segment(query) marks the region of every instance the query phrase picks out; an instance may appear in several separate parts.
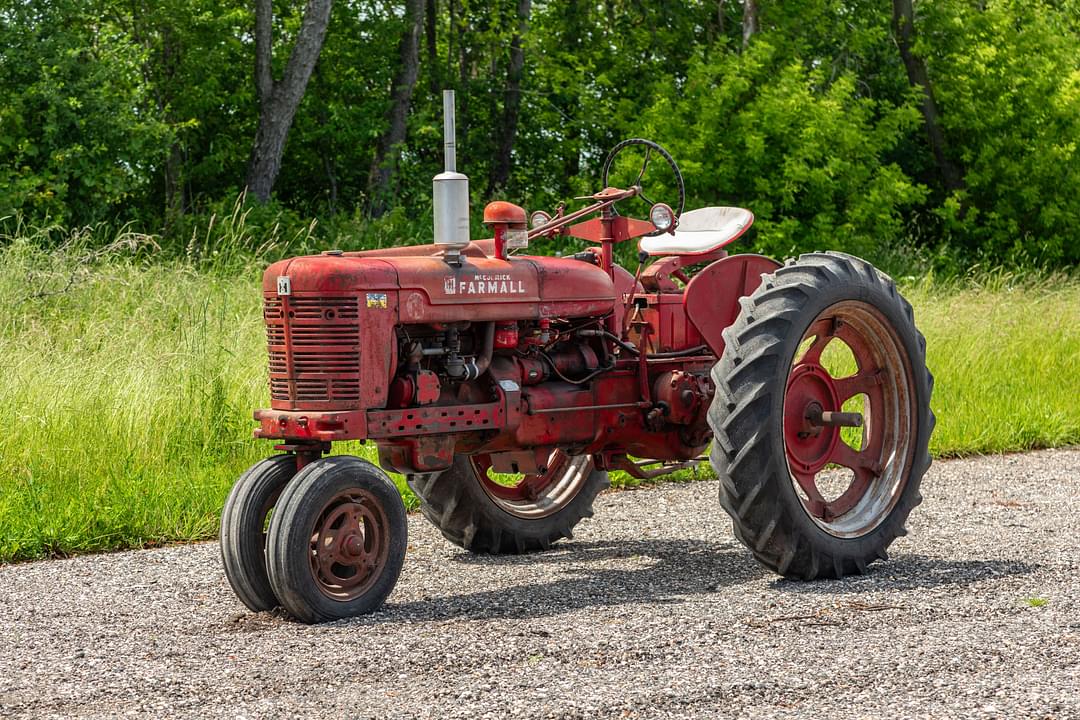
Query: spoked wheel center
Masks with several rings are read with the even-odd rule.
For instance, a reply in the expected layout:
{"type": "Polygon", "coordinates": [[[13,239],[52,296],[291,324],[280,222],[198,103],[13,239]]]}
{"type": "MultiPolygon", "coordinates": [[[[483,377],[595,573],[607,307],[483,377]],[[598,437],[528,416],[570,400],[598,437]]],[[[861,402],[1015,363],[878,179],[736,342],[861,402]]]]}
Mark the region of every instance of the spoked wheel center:
{"type": "Polygon", "coordinates": [[[557,449],[548,456],[546,464],[539,473],[519,473],[509,474],[497,473],[493,470],[490,455],[477,455],[470,458],[472,466],[483,489],[502,510],[521,518],[530,519],[545,517],[556,513],[572,501],[586,481],[592,469],[592,461],[590,456],[570,456],[565,451],[557,449]]]}
{"type": "Polygon", "coordinates": [[[336,600],[350,600],[365,593],[379,576],[387,561],[389,546],[388,520],[382,506],[371,493],[359,488],[337,494],[324,508],[315,524],[310,543],[310,563],[312,574],[321,592],[336,600]]]}
{"type": "Polygon", "coordinates": [[[840,437],[839,428],[822,424],[820,420],[823,413],[837,410],[841,407],[833,379],[825,369],[818,365],[807,363],[795,368],[791,374],[786,393],[784,420],[789,461],[793,468],[805,473],[815,473],[823,468],[828,462],[840,437]]]}
{"type": "Polygon", "coordinates": [[[889,321],[874,306],[858,301],[845,301],[827,308],[815,318],[799,343],[807,349],[793,363],[785,393],[783,418],[786,455],[793,482],[801,491],[802,506],[816,523],[838,537],[858,537],[872,530],[886,517],[900,496],[913,453],[914,413],[910,361],[889,321]],[[827,347],[845,347],[856,368],[833,368],[821,358],[827,347]],[[849,479],[840,492],[824,492],[822,488],[847,468],[849,479]],[[843,435],[843,428],[861,428],[861,441],[850,444],[843,435]],[[861,395],[861,408],[844,410],[846,403],[861,395]]]}

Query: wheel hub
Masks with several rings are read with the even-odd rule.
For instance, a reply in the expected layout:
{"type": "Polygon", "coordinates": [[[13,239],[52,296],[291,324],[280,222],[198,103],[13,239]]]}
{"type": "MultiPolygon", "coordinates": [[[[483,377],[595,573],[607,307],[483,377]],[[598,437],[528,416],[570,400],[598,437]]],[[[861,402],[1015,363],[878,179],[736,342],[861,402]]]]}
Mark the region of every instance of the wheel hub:
{"type": "Polygon", "coordinates": [[[337,600],[348,600],[362,595],[378,576],[380,568],[387,561],[388,533],[386,515],[371,495],[363,491],[353,490],[335,497],[323,511],[312,536],[310,557],[312,574],[321,592],[337,600]]]}
{"type": "Polygon", "coordinates": [[[353,558],[363,556],[363,543],[361,538],[358,534],[354,533],[348,536],[343,544],[344,553],[348,556],[353,558]]]}
{"type": "Polygon", "coordinates": [[[801,365],[791,373],[787,387],[784,417],[784,431],[789,461],[802,471],[812,473],[821,470],[828,461],[839,438],[839,428],[814,421],[825,411],[839,410],[839,397],[832,378],[820,365],[801,365]]]}

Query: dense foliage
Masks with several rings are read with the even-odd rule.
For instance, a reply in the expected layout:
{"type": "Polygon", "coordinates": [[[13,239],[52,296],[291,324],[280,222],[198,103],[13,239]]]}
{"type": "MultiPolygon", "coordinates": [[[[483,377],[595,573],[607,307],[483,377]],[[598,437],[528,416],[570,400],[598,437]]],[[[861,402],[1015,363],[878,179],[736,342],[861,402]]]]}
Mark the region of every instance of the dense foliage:
{"type": "MultiPolygon", "coordinates": [[[[820,248],[844,249],[872,257],[912,253],[947,270],[974,263],[1063,266],[1080,260],[1080,0],[940,0],[915,2],[912,55],[925,68],[940,119],[940,158],[928,138],[923,93],[899,49],[893,3],[864,0],[763,0],[751,26],[740,0],[632,2],[628,0],[428,0],[415,28],[403,1],[336,0],[319,59],[291,128],[273,200],[248,218],[254,226],[285,223],[287,236],[311,217],[321,218],[317,236],[343,245],[423,239],[429,230],[430,179],[441,165],[440,89],[458,89],[460,165],[471,176],[476,208],[496,194],[539,208],[596,188],[604,152],[624,136],[649,136],[670,148],[685,172],[690,205],[742,203],[758,215],[754,245],[775,255],[820,248]],[[406,134],[381,203],[372,206],[372,167],[388,129],[403,38],[420,30],[406,134]],[[504,149],[512,148],[509,178],[499,176],[504,149]],[[368,219],[373,207],[391,209],[374,224],[368,219]],[[945,163],[959,170],[961,182],[949,183],[945,163]]],[[[255,78],[254,3],[247,0],[146,0],[40,0],[0,6],[0,215],[31,224],[124,224],[161,234],[165,249],[183,250],[212,213],[227,214],[242,191],[259,115],[255,78]]],[[[305,11],[304,2],[275,0],[273,72],[280,77],[305,11]]]]}

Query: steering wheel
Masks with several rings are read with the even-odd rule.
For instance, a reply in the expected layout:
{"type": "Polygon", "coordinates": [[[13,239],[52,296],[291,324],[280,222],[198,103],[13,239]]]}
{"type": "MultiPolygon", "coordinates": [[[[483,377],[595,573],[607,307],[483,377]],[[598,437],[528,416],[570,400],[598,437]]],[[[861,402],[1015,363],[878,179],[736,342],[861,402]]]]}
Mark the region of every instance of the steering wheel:
{"type": "MultiPolygon", "coordinates": [[[[608,186],[609,174],[614,161],[618,154],[625,149],[632,146],[642,146],[646,147],[644,161],[633,185],[643,188],[638,196],[651,205],[656,204],[646,196],[641,181],[646,172],[653,152],[657,153],[670,167],[675,177],[678,189],[678,202],[672,209],[676,218],[680,216],[684,208],[685,202],[685,187],[683,177],[674,159],[664,148],[657,143],[643,138],[630,138],[619,143],[612,149],[606,159],[603,168],[602,181],[604,188],[608,186]]],[[[656,236],[668,232],[664,230],[658,230],[645,235],[649,237],[656,236]]]]}

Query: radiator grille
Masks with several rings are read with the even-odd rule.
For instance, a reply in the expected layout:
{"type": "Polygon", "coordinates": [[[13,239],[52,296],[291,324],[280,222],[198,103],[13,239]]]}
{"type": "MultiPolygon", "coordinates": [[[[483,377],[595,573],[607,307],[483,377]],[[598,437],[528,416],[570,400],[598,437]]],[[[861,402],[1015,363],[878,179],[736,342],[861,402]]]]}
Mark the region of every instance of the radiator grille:
{"type": "Polygon", "coordinates": [[[285,299],[275,296],[265,298],[264,313],[268,345],[271,399],[294,403],[321,403],[354,404],[360,400],[359,360],[360,346],[359,308],[357,298],[289,297],[285,299]]]}

